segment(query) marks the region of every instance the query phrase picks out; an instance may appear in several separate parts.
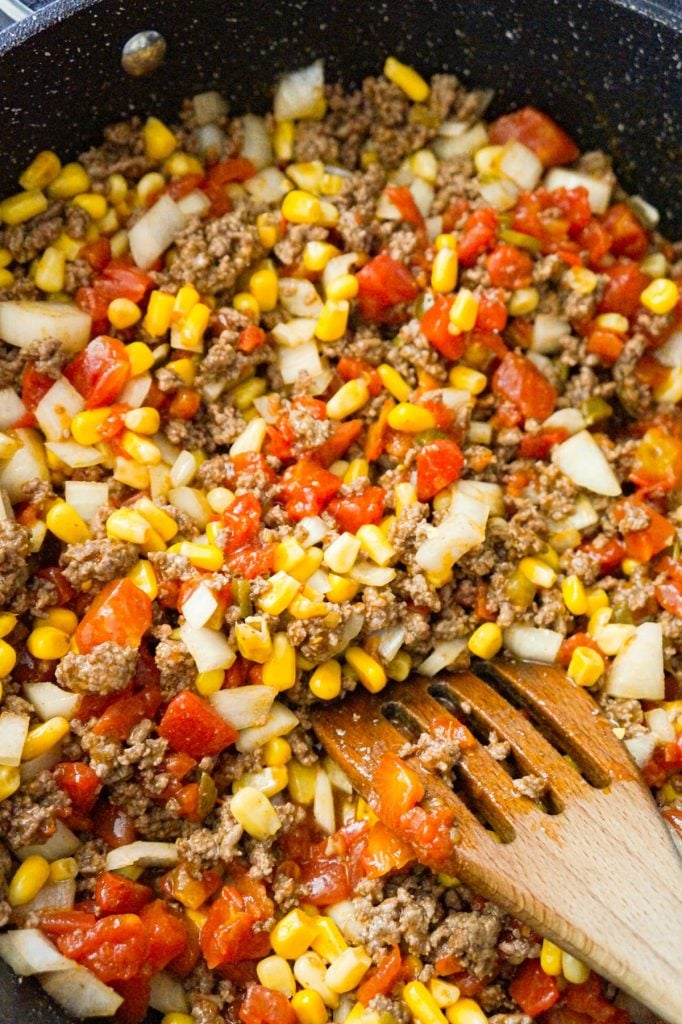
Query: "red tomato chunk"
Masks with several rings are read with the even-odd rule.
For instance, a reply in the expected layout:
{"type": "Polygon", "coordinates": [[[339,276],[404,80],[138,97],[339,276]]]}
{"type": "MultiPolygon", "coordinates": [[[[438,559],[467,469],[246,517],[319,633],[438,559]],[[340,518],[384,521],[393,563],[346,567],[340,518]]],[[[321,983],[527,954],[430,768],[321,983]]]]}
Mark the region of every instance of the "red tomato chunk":
{"type": "Polygon", "coordinates": [[[216,755],[233,743],[237,737],[237,731],[213,710],[208,703],[190,691],[186,690],[176,696],[169,704],[164,713],[158,728],[159,735],[166,740],[173,749],[197,758],[216,755]]]}
{"type": "Polygon", "coordinates": [[[74,636],[79,652],[83,654],[88,653],[99,644],[110,641],[122,647],[139,648],[143,635],[151,625],[152,607],[149,597],[145,594],[128,579],[124,578],[112,581],[105,585],[89,607],[78,627],[74,636]]]}

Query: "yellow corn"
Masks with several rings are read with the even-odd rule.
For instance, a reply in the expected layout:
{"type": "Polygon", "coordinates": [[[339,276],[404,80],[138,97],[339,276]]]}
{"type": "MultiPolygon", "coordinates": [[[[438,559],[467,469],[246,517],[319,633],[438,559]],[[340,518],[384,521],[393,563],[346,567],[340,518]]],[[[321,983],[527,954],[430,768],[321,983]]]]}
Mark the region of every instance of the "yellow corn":
{"type": "Polygon", "coordinates": [[[291,746],[284,737],[274,737],[267,741],[263,748],[263,763],[268,767],[280,767],[288,764],[292,756],[291,746]]]}
{"type": "Polygon", "coordinates": [[[268,660],[272,653],[272,641],[266,621],[261,617],[253,616],[235,625],[235,633],[238,649],[244,658],[262,664],[268,660]]]}
{"type": "Polygon", "coordinates": [[[32,855],[27,858],[16,871],[10,882],[7,895],[7,899],[11,907],[21,906],[28,903],[35,898],[48,880],[50,875],[50,865],[44,856],[32,855]]]}
{"type": "Polygon", "coordinates": [[[273,134],[273,146],[278,162],[282,163],[291,160],[293,152],[294,132],[294,123],[290,120],[284,120],[276,123],[273,134]]]}
{"type": "Polygon", "coordinates": [[[377,371],[383,385],[390,394],[399,402],[406,402],[409,398],[411,391],[411,387],[399,373],[394,368],[387,364],[382,364],[378,367],[377,371]]]}
{"type": "Polygon", "coordinates": [[[130,430],[125,430],[120,438],[120,444],[123,449],[132,460],[137,463],[144,466],[157,465],[161,462],[161,454],[160,450],[156,444],[147,438],[141,436],[130,430]]]}
{"type": "Polygon", "coordinates": [[[325,227],[333,227],[338,223],[339,217],[339,212],[336,206],[332,203],[323,199],[320,203],[320,224],[325,227]]]}
{"type": "Polygon", "coordinates": [[[299,163],[291,163],[287,166],[286,171],[287,176],[291,179],[298,188],[308,192],[318,192],[324,173],[324,164],[319,160],[299,163]]]}
{"type": "Polygon", "coordinates": [[[296,959],[293,966],[295,978],[304,989],[314,991],[319,995],[326,1006],[333,1009],[337,1008],[340,1002],[338,993],[331,990],[326,981],[327,966],[320,956],[311,950],[307,950],[296,959]]]}
{"type": "Polygon", "coordinates": [[[396,550],[385,537],[380,527],[376,525],[366,524],[357,529],[356,536],[360,542],[361,550],[379,566],[386,566],[396,555],[396,550]]]}
{"type": "Polygon", "coordinates": [[[70,199],[82,192],[86,192],[90,185],[90,178],[84,167],[80,163],[73,162],[64,165],[58,174],[47,187],[48,195],[54,199],[70,199]]]}
{"type": "Polygon", "coordinates": [[[309,578],[321,565],[324,557],[321,549],[317,547],[310,547],[304,554],[303,558],[294,565],[289,570],[290,575],[301,583],[306,582],[309,578]]]}
{"type": "Polygon", "coordinates": [[[10,288],[14,281],[14,274],[10,271],[4,268],[0,268],[0,288],[10,288]]]}
{"type": "Polygon", "coordinates": [[[49,203],[42,191],[32,190],[16,194],[6,199],[0,203],[0,220],[11,226],[23,223],[45,211],[49,203]]]}
{"type": "Polygon", "coordinates": [[[368,654],[360,647],[349,647],[345,653],[345,660],[356,673],[360,681],[370,692],[375,693],[383,689],[387,682],[387,675],[379,662],[368,654]]]}
{"type": "Polygon", "coordinates": [[[640,299],[641,303],[650,311],[655,314],[662,315],[672,312],[679,300],[679,287],[673,280],[663,277],[657,277],[641,292],[640,299]]]}
{"type": "Polygon", "coordinates": [[[293,801],[307,807],[313,803],[314,798],[317,769],[315,765],[304,765],[297,761],[293,760],[288,764],[289,775],[288,788],[293,801]]]}
{"type": "Polygon", "coordinates": [[[362,946],[346,948],[330,965],[327,970],[325,979],[327,984],[332,991],[342,994],[353,990],[361,981],[371,964],[371,959],[362,946]]]}
{"type": "Polygon", "coordinates": [[[276,954],[288,960],[296,959],[309,949],[316,936],[315,920],[299,908],[295,908],[276,923],[270,934],[270,941],[273,949],[276,954]]]}
{"type": "Polygon", "coordinates": [[[21,777],[19,768],[2,765],[0,765],[0,803],[7,799],[15,793],[21,784],[21,777]]]}
{"type": "Polygon", "coordinates": [[[155,289],[150,295],[147,310],[143,323],[144,329],[154,337],[161,337],[169,330],[176,299],[173,295],[155,289]]]}
{"type": "Polygon", "coordinates": [[[417,496],[415,486],[408,482],[401,482],[396,485],[394,489],[394,498],[396,515],[398,516],[407,508],[417,503],[417,496]]]}
{"type": "Polygon", "coordinates": [[[329,963],[334,962],[349,948],[338,926],[333,919],[325,915],[319,914],[314,920],[316,934],[312,944],[312,950],[329,963]]]}
{"type": "Polygon", "coordinates": [[[338,661],[331,659],[315,669],[309,680],[309,687],[314,696],[322,700],[332,700],[339,696],[342,684],[341,675],[341,667],[338,661]]]}
{"type": "Polygon", "coordinates": [[[326,409],[328,417],[333,420],[339,421],[359,411],[369,401],[369,391],[366,383],[361,377],[344,383],[327,402],[326,409]]]}
{"type": "Polygon", "coordinates": [[[12,263],[14,258],[11,251],[4,247],[0,247],[0,268],[4,268],[8,266],[12,263]]]}
{"type": "Polygon", "coordinates": [[[561,976],[562,970],[562,952],[560,948],[548,939],[544,939],[542,944],[540,960],[541,967],[545,974],[555,977],[561,976]]]}
{"type": "Polygon", "coordinates": [[[438,250],[433,262],[431,276],[431,285],[434,291],[443,293],[452,292],[456,285],[458,273],[458,257],[454,248],[444,247],[438,250]]]}
{"type": "MultiPolygon", "coordinates": [[[[315,335],[320,341],[330,342],[339,340],[344,336],[347,327],[349,311],[349,303],[345,298],[338,301],[326,300],[316,323],[315,335]]],[[[348,381],[343,387],[352,384],[358,383],[358,381],[348,381]]]]}
{"type": "Polygon", "coordinates": [[[305,191],[298,189],[294,189],[285,195],[281,208],[281,213],[288,222],[299,224],[313,224],[320,223],[322,219],[322,206],[320,200],[315,196],[305,191]]]}
{"type": "Polygon", "coordinates": [[[158,582],[153,567],[149,561],[141,559],[136,564],[128,573],[127,577],[153,601],[158,595],[158,582]]]}
{"type": "Polygon", "coordinates": [[[305,558],[306,554],[305,550],[299,542],[292,536],[285,539],[276,545],[274,555],[274,567],[276,571],[290,572],[293,568],[301,563],[305,558]]]}
{"type": "Polygon", "coordinates": [[[258,304],[259,312],[268,312],[274,310],[277,304],[279,283],[277,275],[273,266],[269,265],[255,271],[249,279],[249,291],[258,304]]]}
{"type": "Polygon", "coordinates": [[[196,676],[195,685],[199,694],[203,696],[207,696],[218,691],[222,688],[225,677],[225,672],[221,669],[214,670],[201,673],[196,676]]]}
{"type": "Polygon", "coordinates": [[[67,633],[52,626],[46,625],[34,629],[29,635],[26,642],[29,652],[34,658],[48,660],[56,660],[65,656],[70,646],[70,640],[67,633]]]}
{"type": "Polygon", "coordinates": [[[477,318],[479,301],[468,288],[460,288],[451,307],[449,316],[450,324],[459,332],[465,332],[473,329],[477,318]]]}
{"type": "Polygon", "coordinates": [[[590,973],[589,967],[581,961],[574,957],[566,951],[562,951],[561,957],[562,965],[562,973],[568,982],[579,985],[587,981],[590,973]]]}
{"type": "Polygon", "coordinates": [[[403,990],[403,998],[416,1024],[446,1024],[446,1019],[436,1001],[424,984],[418,981],[411,981],[406,984],[403,990]]]}
{"type": "Polygon", "coordinates": [[[182,541],[179,546],[179,553],[188,559],[194,567],[213,572],[217,572],[222,568],[224,560],[224,555],[221,549],[213,545],[203,545],[187,541],[182,541]]]}
{"type": "Polygon", "coordinates": [[[197,302],[192,307],[184,318],[177,337],[177,345],[172,334],[171,341],[172,346],[195,352],[201,352],[203,348],[203,337],[209,322],[211,310],[205,303],[197,302]]]}
{"type": "Polygon", "coordinates": [[[52,882],[58,882],[76,878],[79,871],[77,861],[72,857],[64,857],[52,862],[50,866],[50,877],[52,882]]]}
{"type": "Polygon", "coordinates": [[[175,520],[171,515],[160,508],[149,498],[143,496],[136,504],[134,510],[142,516],[146,521],[161,537],[165,541],[170,541],[175,537],[178,531],[178,526],[175,520]]]}
{"type": "Polygon", "coordinates": [[[178,291],[175,298],[172,315],[172,322],[180,321],[190,313],[192,309],[199,301],[200,296],[196,289],[191,285],[183,285],[178,291]]]}
{"type": "Polygon", "coordinates": [[[507,306],[509,314],[513,316],[521,316],[529,313],[536,309],[539,303],[539,295],[538,290],[534,287],[528,287],[515,290],[510,297],[507,306]]]}
{"type": "Polygon", "coordinates": [[[414,102],[423,103],[428,99],[430,91],[428,83],[411,67],[398,61],[394,56],[386,59],[383,71],[385,77],[396,85],[414,102]]]}
{"type": "Polygon", "coordinates": [[[323,555],[324,563],[333,573],[342,574],[349,572],[355,563],[361,547],[361,542],[359,538],[348,532],[344,532],[329,545],[323,555]]]}
{"type": "Polygon", "coordinates": [[[78,625],[78,618],[72,610],[61,607],[55,607],[48,610],[43,618],[37,619],[35,623],[36,626],[51,626],[70,635],[74,633],[78,625]]]}
{"type": "Polygon", "coordinates": [[[311,989],[302,989],[295,994],[291,1000],[291,1005],[296,1015],[299,1024],[325,1024],[329,1019],[329,1013],[319,993],[311,989]]]}
{"type": "Polygon", "coordinates": [[[181,1012],[171,1012],[164,1015],[161,1021],[161,1024],[194,1024],[194,1018],[189,1014],[181,1012]]]}
{"type": "Polygon", "coordinates": [[[119,173],[113,173],[107,179],[107,196],[110,202],[115,205],[121,203],[127,198],[128,192],[128,184],[124,176],[119,173]]]}
{"type": "Polygon", "coordinates": [[[273,955],[260,960],[256,966],[256,972],[260,983],[267,988],[280,992],[289,998],[293,997],[296,991],[296,982],[290,966],[284,957],[277,955],[273,955]]]}
{"type": "Polygon", "coordinates": [[[157,409],[153,407],[140,407],[127,411],[124,416],[124,424],[129,430],[146,435],[152,435],[158,432],[160,425],[160,415],[157,409]]]}
{"type": "Polygon", "coordinates": [[[353,599],[356,595],[359,589],[359,583],[334,573],[329,573],[329,580],[330,588],[326,595],[328,601],[335,603],[342,604],[353,599]]]}
{"type": "Polygon", "coordinates": [[[63,500],[58,500],[48,510],[45,521],[48,529],[60,540],[68,544],[78,544],[90,538],[90,531],[87,525],[73,507],[63,500]]]}
{"type": "Polygon", "coordinates": [[[359,479],[363,479],[369,477],[369,462],[363,458],[358,458],[351,461],[348,465],[343,477],[343,481],[346,485],[352,483],[359,479]]]}
{"type": "Polygon", "coordinates": [[[409,433],[419,433],[425,430],[433,429],[437,424],[432,413],[427,409],[410,402],[400,402],[388,413],[388,424],[392,429],[409,433]]]}
{"type": "Polygon", "coordinates": [[[602,656],[592,648],[585,646],[579,646],[573,651],[568,668],[568,675],[577,685],[587,687],[594,685],[603,674],[605,666],[602,656]]]}
{"type": "Polygon", "coordinates": [[[326,295],[327,299],[334,302],[338,302],[342,300],[349,300],[356,297],[358,293],[359,287],[358,281],[355,275],[351,274],[342,274],[329,283],[326,289],[326,295]]]}
{"type": "Polygon", "coordinates": [[[106,216],[108,208],[108,204],[106,198],[99,193],[87,192],[76,194],[72,200],[73,204],[86,211],[92,219],[98,221],[106,216]]]}
{"type": "Polygon", "coordinates": [[[272,639],[272,646],[270,655],[263,665],[263,683],[272,687],[279,691],[283,691],[289,689],[295,684],[297,675],[295,651],[285,632],[275,633],[272,639]]]}
{"type": "Polygon", "coordinates": [[[154,117],[148,117],[143,129],[143,137],[145,148],[145,153],[148,159],[160,162],[166,159],[177,147],[177,139],[174,133],[160,120],[154,117]]]}
{"type": "Polygon", "coordinates": [[[595,637],[600,630],[610,622],[613,612],[611,608],[603,606],[596,609],[590,616],[588,622],[587,631],[590,636],[595,637]]]}
{"type": "Polygon", "coordinates": [[[487,145],[478,149],[474,155],[474,165],[479,176],[496,177],[500,177],[499,161],[504,152],[503,146],[499,145],[487,145]]]}
{"type": "Polygon", "coordinates": [[[230,809],[234,818],[251,837],[262,841],[268,839],[280,829],[281,823],[273,806],[268,798],[254,787],[244,787],[230,799],[230,809]]]}
{"type": "Polygon", "coordinates": [[[574,615],[582,615],[587,614],[588,608],[588,600],[587,593],[583,584],[577,575],[572,574],[566,577],[562,583],[562,594],[565,605],[569,612],[574,615]]]}
{"type": "Polygon", "coordinates": [[[596,289],[598,282],[598,278],[596,274],[587,268],[581,267],[572,267],[569,271],[571,286],[578,294],[585,295],[592,294],[596,289]]]}
{"type": "Polygon", "coordinates": [[[338,248],[330,243],[321,241],[310,241],[306,243],[303,252],[303,265],[306,270],[316,272],[323,271],[330,259],[338,255],[340,251],[338,248]]]}
{"type": "Polygon", "coordinates": [[[37,262],[34,279],[37,286],[42,291],[48,293],[56,293],[63,290],[65,279],[65,258],[63,253],[53,246],[49,246],[43,252],[37,262]]]}
{"type": "Polygon", "coordinates": [[[267,590],[258,597],[256,603],[260,610],[272,615],[279,615],[287,608],[300,589],[300,582],[283,571],[278,571],[270,578],[267,590]]]}
{"type": "Polygon", "coordinates": [[[469,650],[476,656],[485,659],[489,659],[495,656],[502,646],[502,632],[499,626],[495,623],[487,622],[478,627],[472,634],[468,641],[469,650]]]}
{"type": "Polygon", "coordinates": [[[266,767],[256,772],[246,772],[232,783],[232,789],[234,793],[249,786],[256,789],[267,797],[275,795],[285,789],[288,784],[288,770],[286,766],[277,766],[275,767],[266,767]]]}
{"type": "Polygon", "coordinates": [[[552,586],[556,580],[557,575],[553,568],[539,558],[529,556],[521,559],[518,567],[520,572],[532,583],[536,586],[544,588],[548,588],[552,586]]]}
{"type": "Polygon", "coordinates": [[[37,154],[19,178],[19,184],[25,191],[41,190],[50,184],[61,170],[61,162],[57,154],[49,150],[43,150],[37,154]]]}
{"type": "Polygon", "coordinates": [[[111,407],[102,407],[98,409],[82,411],[76,414],[71,423],[71,432],[75,441],[86,446],[94,445],[102,440],[100,432],[101,426],[111,413],[111,407]]]}
{"type": "Polygon", "coordinates": [[[649,255],[642,260],[639,265],[641,270],[654,278],[662,278],[666,276],[669,270],[669,264],[665,256],[662,252],[656,252],[649,255]]]}
{"type": "Polygon", "coordinates": [[[427,149],[421,149],[412,154],[409,159],[409,165],[414,174],[430,184],[434,184],[436,180],[438,169],[438,162],[433,152],[427,149]]]}
{"type": "Polygon", "coordinates": [[[460,365],[452,368],[449,375],[449,382],[452,387],[459,390],[465,390],[474,395],[478,395],[484,391],[488,382],[486,375],[472,368],[460,365]]]}
{"type": "Polygon", "coordinates": [[[17,656],[14,647],[4,640],[0,640],[0,680],[10,674],[14,668],[17,656]]]}
{"type": "Polygon", "coordinates": [[[260,320],[261,310],[257,300],[254,295],[249,292],[239,292],[234,297],[232,301],[233,308],[239,312],[249,317],[256,323],[260,320]]]}
{"type": "Polygon", "coordinates": [[[344,182],[344,178],[340,175],[328,172],[325,172],[322,177],[319,188],[320,194],[326,196],[330,196],[339,194],[343,187],[344,182]]]}
{"type": "Polygon", "coordinates": [[[460,991],[458,987],[439,978],[432,978],[429,982],[429,990],[435,1001],[440,1008],[445,1008],[453,1005],[460,999],[460,991]]]}
{"type": "Polygon", "coordinates": [[[621,564],[621,568],[623,572],[626,576],[631,576],[641,564],[640,562],[634,559],[630,558],[624,558],[621,564]]]}
{"type": "Polygon", "coordinates": [[[487,1024],[488,1019],[478,1003],[474,1000],[469,998],[463,998],[446,1010],[446,1016],[450,1024],[487,1024]]]}
{"type": "MultiPolygon", "coordinates": [[[[129,360],[131,369],[131,377],[135,377],[149,370],[154,365],[154,355],[151,349],[146,343],[137,341],[126,346],[126,354],[129,360]]],[[[145,330],[146,328],[146,317],[145,319],[145,330]]]]}
{"type": "Polygon", "coordinates": [[[304,620],[326,616],[329,611],[327,604],[322,600],[318,600],[315,596],[299,593],[294,598],[287,608],[290,615],[297,619],[304,620]]]}
{"type": "Polygon", "coordinates": [[[0,612],[0,637],[4,637],[12,632],[18,620],[15,614],[8,612],[0,612]]]}
{"type": "Polygon", "coordinates": [[[608,607],[609,603],[608,593],[602,588],[598,587],[590,590],[587,596],[587,612],[590,616],[599,609],[608,607]]]}
{"type": "Polygon", "coordinates": [[[412,667],[412,660],[410,655],[406,652],[400,651],[392,660],[387,667],[387,674],[389,678],[395,681],[404,681],[408,676],[412,667]]]}
{"type": "Polygon", "coordinates": [[[619,313],[604,313],[596,317],[595,324],[599,327],[617,334],[626,334],[629,329],[629,322],[627,317],[619,313]]]}
{"type": "Polygon", "coordinates": [[[142,545],[146,545],[150,532],[150,525],[146,518],[137,511],[129,508],[115,509],[109,516],[106,522],[106,528],[107,536],[132,543],[142,545]]]}
{"type": "Polygon", "coordinates": [[[183,384],[189,387],[193,384],[196,376],[196,363],[190,356],[166,362],[166,368],[172,372],[182,380],[183,384]]]}
{"type": "Polygon", "coordinates": [[[200,160],[191,154],[179,151],[174,153],[165,160],[163,167],[164,173],[168,176],[175,178],[180,178],[190,174],[202,174],[204,169],[200,160]]]}
{"type": "Polygon", "coordinates": [[[141,311],[138,305],[131,300],[126,298],[117,298],[110,301],[107,311],[108,318],[113,327],[119,330],[123,330],[133,325],[138,322],[141,316],[141,311]]]}
{"type": "Polygon", "coordinates": [[[256,217],[256,222],[260,243],[267,249],[272,249],[280,238],[280,233],[278,224],[273,222],[272,216],[268,213],[261,213],[256,217]]]}
{"type": "Polygon", "coordinates": [[[31,760],[53,749],[70,731],[70,724],[63,716],[55,716],[29,730],[22,752],[22,761],[31,760]]]}

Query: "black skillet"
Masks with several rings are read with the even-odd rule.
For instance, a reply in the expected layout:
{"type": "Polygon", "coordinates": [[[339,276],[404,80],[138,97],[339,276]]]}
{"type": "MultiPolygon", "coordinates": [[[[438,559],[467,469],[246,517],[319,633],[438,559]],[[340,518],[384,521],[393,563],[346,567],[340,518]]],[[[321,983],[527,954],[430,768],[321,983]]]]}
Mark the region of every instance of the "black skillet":
{"type": "MultiPolygon", "coordinates": [[[[662,229],[671,239],[682,235],[682,0],[478,0],[407,0],[356,2],[349,0],[156,0],[58,0],[0,35],[0,196],[15,191],[17,175],[38,148],[52,148],[71,158],[98,140],[103,126],[133,111],[173,118],[184,96],[215,86],[231,99],[232,110],[266,110],[272,83],[280,73],[323,55],[328,79],[351,85],[380,70],[387,54],[395,54],[425,72],[454,71],[468,83],[496,88],[492,115],[530,102],[551,112],[584,149],[603,147],[613,154],[619,176],[628,190],[639,192],[660,210],[662,229]],[[158,31],[166,41],[165,63],[145,76],[134,78],[120,70],[122,48],[137,32],[158,31]]],[[[0,964],[0,1024],[61,1024],[65,1019],[32,982],[21,984],[0,964]]],[[[17,0],[0,0],[1,12],[17,0]]],[[[9,23],[0,12],[0,26],[9,23]]]]}

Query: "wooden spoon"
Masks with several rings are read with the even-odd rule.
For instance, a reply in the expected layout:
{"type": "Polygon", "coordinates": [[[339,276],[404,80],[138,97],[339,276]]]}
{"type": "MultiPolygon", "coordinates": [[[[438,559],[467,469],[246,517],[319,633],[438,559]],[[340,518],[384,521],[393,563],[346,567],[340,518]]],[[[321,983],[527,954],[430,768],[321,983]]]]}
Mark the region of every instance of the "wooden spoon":
{"type": "Polygon", "coordinates": [[[456,876],[591,967],[673,1024],[682,1023],[682,860],[632,760],[587,692],[575,686],[558,667],[498,660],[481,666],[477,676],[467,670],[433,679],[415,678],[372,696],[361,688],[337,705],[319,707],[313,714],[313,727],[330,756],[340,764],[359,793],[377,810],[373,779],[384,752],[398,753],[420,732],[434,733],[450,707],[476,734],[493,732],[508,742],[521,773],[537,775],[545,782],[548,809],[516,791],[511,774],[477,741],[465,751],[455,769],[467,803],[438,776],[427,772],[415,755],[404,758],[421,776],[426,788],[425,802],[453,808],[456,838],[446,862],[428,865],[456,876]],[[497,842],[478,817],[494,829],[501,842],[497,842]],[[494,680],[494,687],[480,676],[494,680]]]}

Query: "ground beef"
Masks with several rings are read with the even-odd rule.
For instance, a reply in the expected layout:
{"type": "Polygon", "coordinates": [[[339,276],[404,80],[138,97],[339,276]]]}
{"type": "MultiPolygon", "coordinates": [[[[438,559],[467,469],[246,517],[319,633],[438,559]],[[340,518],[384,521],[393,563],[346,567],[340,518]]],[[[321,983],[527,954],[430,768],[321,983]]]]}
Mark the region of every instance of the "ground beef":
{"type": "Polygon", "coordinates": [[[133,677],[137,660],[137,651],[108,641],[96,646],[87,654],[77,654],[70,652],[63,658],[57,668],[55,678],[58,683],[73,692],[106,695],[125,689],[133,677]]]}
{"type": "Polygon", "coordinates": [[[160,640],[155,652],[155,661],[160,674],[160,686],[164,700],[169,700],[183,690],[193,688],[197,673],[196,663],[184,644],[181,640],[175,640],[167,636],[160,640]]]}
{"type": "Polygon", "coordinates": [[[35,369],[40,373],[57,379],[60,375],[62,369],[72,356],[62,345],[60,341],[54,338],[44,338],[35,340],[24,350],[27,361],[34,363],[35,369]]]}
{"type": "Polygon", "coordinates": [[[105,141],[103,145],[91,149],[81,155],[80,160],[95,183],[102,182],[112,174],[121,174],[133,181],[137,181],[156,165],[146,157],[144,151],[144,142],[141,131],[141,122],[138,117],[130,120],[110,125],[104,131],[105,141]]]}
{"type": "Polygon", "coordinates": [[[489,1024],[533,1024],[533,1018],[523,1013],[502,1013],[500,1014],[496,1014],[489,1018],[489,1024]]]}
{"type": "Polygon", "coordinates": [[[232,861],[237,852],[244,829],[236,822],[229,809],[229,801],[225,801],[218,809],[214,816],[215,819],[210,827],[195,829],[188,837],[179,839],[177,845],[180,858],[198,878],[204,870],[215,867],[220,862],[226,865],[232,861]]]}
{"type": "Polygon", "coordinates": [[[22,784],[19,790],[0,804],[0,834],[13,850],[46,841],[54,831],[56,819],[69,811],[70,807],[69,797],[56,784],[50,771],[44,769],[31,780],[22,784]]]}
{"type": "Polygon", "coordinates": [[[60,564],[69,583],[78,590],[92,592],[93,585],[104,584],[114,579],[125,576],[135,564],[140,556],[136,546],[128,542],[103,538],[98,538],[67,547],[60,559],[60,564]]]}
{"type": "Polygon", "coordinates": [[[641,357],[651,344],[645,334],[635,333],[625,341],[621,354],[616,361],[613,367],[612,372],[616,387],[616,393],[621,403],[628,415],[634,418],[641,419],[647,414],[653,404],[653,400],[651,388],[640,380],[635,373],[635,368],[641,357]]]}
{"type": "Polygon", "coordinates": [[[0,231],[0,247],[7,248],[12,254],[13,259],[20,263],[29,263],[57,240],[62,232],[64,225],[64,203],[59,201],[53,203],[42,213],[21,224],[8,226],[0,231]]]}
{"type": "Polygon", "coordinates": [[[14,598],[26,584],[29,577],[29,568],[27,562],[30,552],[30,536],[29,530],[10,519],[1,519],[0,524],[0,607],[5,608],[10,606],[14,598]]]}
{"type": "Polygon", "coordinates": [[[106,870],[106,861],[107,845],[101,838],[86,841],[74,855],[78,865],[78,892],[81,897],[91,896],[94,891],[94,887],[97,876],[106,870]]]}
{"type": "Polygon", "coordinates": [[[329,233],[327,229],[320,226],[288,224],[283,238],[276,243],[273,251],[284,266],[292,266],[300,262],[306,244],[310,241],[323,241],[327,239],[329,233]]]}
{"type": "MultiPolygon", "coordinates": [[[[442,161],[439,165],[436,178],[434,199],[431,214],[441,214],[446,212],[456,199],[466,199],[472,207],[480,204],[479,184],[475,176],[475,170],[473,162],[469,157],[464,156],[442,161]]],[[[454,226],[461,227],[460,223],[454,226]]]]}
{"type": "Polygon", "coordinates": [[[409,879],[397,886],[394,893],[374,906],[371,897],[363,896],[353,898],[353,918],[359,940],[371,954],[380,953],[390,946],[400,945],[409,953],[422,957],[428,948],[431,929],[442,917],[442,909],[439,904],[440,889],[430,891],[427,885],[421,893],[419,883],[409,879]]]}
{"type": "Polygon", "coordinates": [[[547,781],[539,776],[534,774],[529,774],[512,780],[512,790],[519,796],[525,796],[536,802],[542,800],[547,788],[547,781]]]}
{"type": "Polygon", "coordinates": [[[408,745],[400,751],[400,757],[416,756],[425,770],[431,773],[444,775],[448,773],[459,759],[461,754],[461,748],[459,742],[450,737],[447,730],[437,726],[432,733],[422,732],[416,743],[408,745]]]}
{"type": "Polygon", "coordinates": [[[9,922],[12,911],[12,909],[6,899],[9,882],[13,873],[13,867],[11,857],[4,844],[0,842],[0,927],[4,927],[9,922]]]}
{"type": "Polygon", "coordinates": [[[368,634],[385,628],[396,623],[398,612],[398,607],[394,593],[388,587],[378,588],[366,586],[363,590],[362,595],[363,612],[365,620],[364,629],[368,634]]]}
{"type": "Polygon", "coordinates": [[[330,659],[343,645],[345,636],[344,627],[353,610],[347,605],[335,605],[330,603],[328,612],[326,616],[304,620],[292,619],[287,626],[287,634],[291,642],[300,652],[301,656],[317,664],[330,659]]]}
{"type": "Polygon", "coordinates": [[[269,349],[265,347],[258,348],[252,352],[247,354],[237,350],[240,332],[248,326],[249,320],[237,311],[227,308],[219,311],[215,318],[215,326],[223,328],[218,335],[210,344],[201,361],[199,374],[196,380],[196,385],[207,402],[214,402],[226,388],[253,374],[256,367],[269,358],[269,349]]]}
{"type": "Polygon", "coordinates": [[[493,904],[487,903],[482,911],[456,912],[450,913],[444,922],[432,932],[429,938],[429,947],[436,957],[456,956],[463,966],[477,977],[483,978],[492,974],[496,966],[497,958],[496,948],[504,920],[504,912],[493,904]]]}

